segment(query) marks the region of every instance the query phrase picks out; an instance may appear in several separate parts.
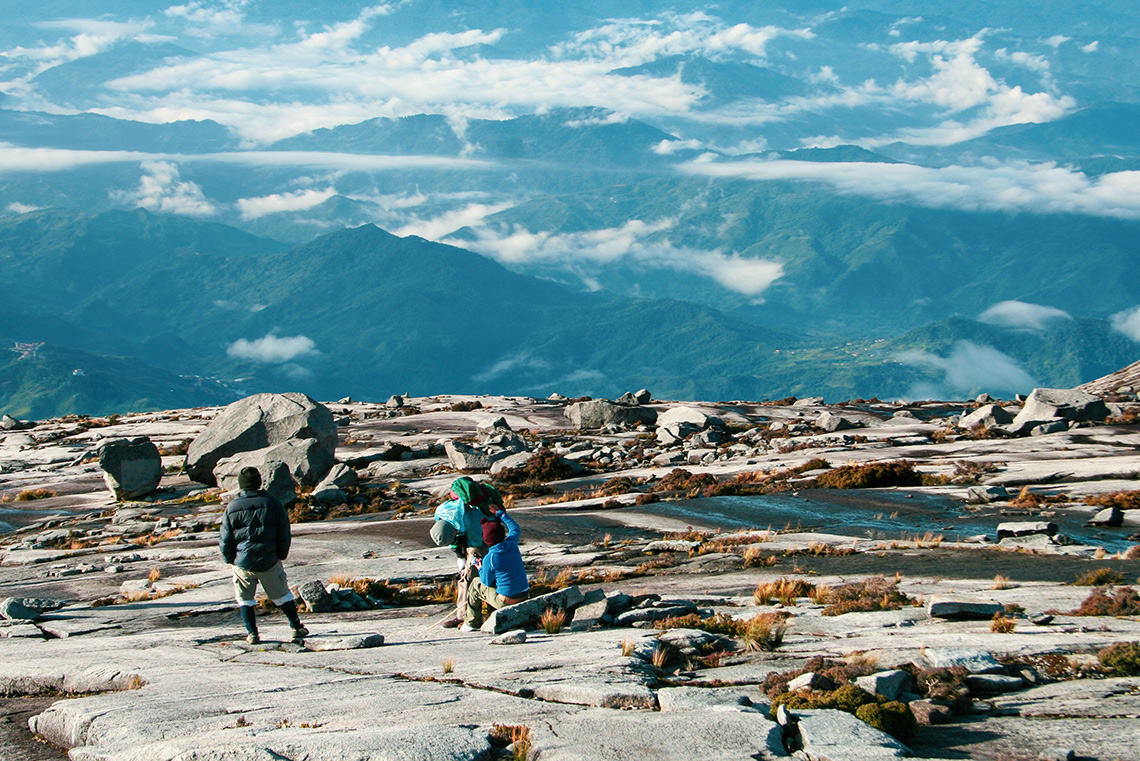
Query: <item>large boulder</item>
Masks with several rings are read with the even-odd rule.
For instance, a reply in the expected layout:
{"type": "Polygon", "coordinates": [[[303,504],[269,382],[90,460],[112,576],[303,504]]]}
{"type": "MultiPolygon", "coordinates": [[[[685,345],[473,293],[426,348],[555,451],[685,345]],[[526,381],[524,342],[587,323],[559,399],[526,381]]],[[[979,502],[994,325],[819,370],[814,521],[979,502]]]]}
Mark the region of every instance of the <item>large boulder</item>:
{"type": "Polygon", "coordinates": [[[152,493],[159,485],[163,472],[161,457],[155,444],[145,437],[138,437],[133,439],[118,438],[105,440],[98,449],[98,464],[103,473],[104,482],[116,500],[138,499],[152,493]]]}
{"type": "Polygon", "coordinates": [[[337,439],[337,429],[331,412],[323,405],[301,393],[290,392],[282,394],[269,393],[257,394],[233,403],[220,413],[190,445],[185,462],[186,472],[192,480],[211,485],[218,485],[215,469],[221,459],[269,448],[296,440],[308,440],[316,443],[306,446],[306,468],[297,475],[298,480],[309,485],[315,485],[333,464],[337,439]]]}
{"type": "Polygon", "coordinates": [[[702,430],[714,426],[723,427],[723,421],[717,416],[695,407],[687,406],[676,406],[662,413],[657,418],[656,424],[660,427],[669,426],[675,423],[687,423],[695,426],[702,430]]]}
{"type": "Polygon", "coordinates": [[[1005,425],[1011,423],[1014,418],[1006,409],[995,404],[986,404],[962,416],[957,423],[958,427],[964,429],[970,429],[976,426],[981,426],[988,428],[998,425],[1005,425]]]}
{"type": "Polygon", "coordinates": [[[1079,422],[1104,420],[1110,413],[1104,401],[1100,397],[1075,389],[1060,389],[1036,388],[1026,399],[1024,405],[1011,424],[1009,429],[1014,433],[1026,433],[1042,424],[1064,421],[1068,422],[1072,421],[1079,422]]]}
{"type": "Polygon", "coordinates": [[[5,413],[0,419],[0,430],[7,431],[17,431],[26,430],[32,428],[36,424],[26,421],[22,421],[5,413]]]}
{"type": "Polygon", "coordinates": [[[263,483],[262,488],[286,505],[296,499],[296,484],[301,483],[313,486],[329,468],[319,442],[314,439],[301,439],[287,441],[271,447],[240,453],[221,459],[213,469],[217,484],[225,491],[235,492],[239,489],[238,478],[241,469],[248,466],[257,468],[261,472],[263,483]]]}
{"type": "Polygon", "coordinates": [[[642,424],[653,424],[658,418],[655,410],[644,407],[619,405],[607,400],[592,400],[569,405],[565,411],[566,417],[580,430],[596,429],[612,425],[625,426],[634,426],[642,424]]]}
{"type": "Polygon", "coordinates": [[[538,596],[517,604],[507,606],[491,613],[480,629],[485,633],[500,634],[510,630],[521,628],[538,620],[548,608],[571,611],[586,602],[586,598],[577,586],[570,586],[544,595],[538,596]]]}

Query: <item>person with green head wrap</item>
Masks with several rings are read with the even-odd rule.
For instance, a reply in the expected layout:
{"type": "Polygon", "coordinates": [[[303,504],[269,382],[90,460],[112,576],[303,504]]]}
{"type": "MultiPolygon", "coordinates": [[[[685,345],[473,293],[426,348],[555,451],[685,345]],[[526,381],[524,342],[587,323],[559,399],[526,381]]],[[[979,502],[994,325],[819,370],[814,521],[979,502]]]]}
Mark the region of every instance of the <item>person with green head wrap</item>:
{"type": "Polygon", "coordinates": [[[486,553],[483,536],[482,518],[494,519],[497,510],[504,507],[502,495],[494,486],[464,476],[454,480],[449,488],[448,500],[436,508],[435,521],[430,531],[431,540],[438,546],[448,545],[456,554],[456,563],[459,574],[457,585],[457,605],[455,615],[442,625],[449,628],[457,627],[462,623],[466,608],[468,584],[477,574],[476,561],[486,553]]]}

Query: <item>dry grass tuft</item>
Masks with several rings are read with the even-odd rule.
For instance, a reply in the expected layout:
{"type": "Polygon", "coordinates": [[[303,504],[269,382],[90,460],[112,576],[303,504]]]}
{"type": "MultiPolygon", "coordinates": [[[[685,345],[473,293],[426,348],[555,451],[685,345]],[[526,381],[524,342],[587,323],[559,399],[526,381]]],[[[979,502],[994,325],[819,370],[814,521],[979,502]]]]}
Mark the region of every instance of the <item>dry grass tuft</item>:
{"type": "Polygon", "coordinates": [[[848,583],[834,589],[829,599],[831,603],[822,611],[823,615],[833,616],[853,612],[863,612],[900,609],[903,605],[912,604],[912,600],[897,589],[897,584],[880,576],[874,576],[859,582],[848,583]]]}
{"type": "Polygon", "coordinates": [[[548,634],[556,634],[562,631],[566,624],[568,616],[567,611],[563,609],[547,608],[540,617],[539,626],[548,634]]]}
{"type": "Polygon", "coordinates": [[[999,575],[995,575],[991,590],[1004,590],[1009,588],[1009,577],[998,574],[999,575]]]}
{"type": "Polygon", "coordinates": [[[491,744],[496,747],[507,748],[512,748],[511,758],[515,761],[526,761],[529,754],[532,742],[531,728],[524,725],[506,725],[494,724],[489,737],[491,744]]]}
{"type": "Polygon", "coordinates": [[[804,580],[782,577],[776,582],[761,582],[753,592],[753,600],[755,605],[767,605],[772,600],[776,600],[785,605],[793,606],[797,598],[804,597],[811,597],[815,591],[815,585],[804,580]]]}
{"type": "Polygon", "coordinates": [[[990,625],[990,631],[996,633],[1012,633],[1015,629],[1015,620],[1000,613],[994,615],[990,625]]]}
{"type": "Polygon", "coordinates": [[[444,658],[441,665],[443,674],[451,674],[454,670],[455,662],[454,658],[444,658]]]}

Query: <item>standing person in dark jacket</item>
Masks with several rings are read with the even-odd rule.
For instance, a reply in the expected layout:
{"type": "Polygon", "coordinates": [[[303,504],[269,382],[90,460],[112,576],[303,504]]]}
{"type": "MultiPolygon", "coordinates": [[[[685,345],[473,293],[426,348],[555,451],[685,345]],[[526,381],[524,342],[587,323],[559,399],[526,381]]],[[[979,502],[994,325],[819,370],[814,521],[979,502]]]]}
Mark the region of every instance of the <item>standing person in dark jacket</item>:
{"type": "Polygon", "coordinates": [[[289,517],[283,505],[261,488],[262,478],[257,468],[247,467],[238,472],[239,496],[227,506],[222,519],[219,544],[224,560],[233,567],[235,593],[243,622],[248,633],[246,639],[251,645],[260,643],[255,614],[255,592],[259,582],[267,596],[282,610],[291,625],[293,641],[299,641],[310,632],[300,622],[295,601],[289,588],[282,562],[287,557],[291,542],[289,517]]]}

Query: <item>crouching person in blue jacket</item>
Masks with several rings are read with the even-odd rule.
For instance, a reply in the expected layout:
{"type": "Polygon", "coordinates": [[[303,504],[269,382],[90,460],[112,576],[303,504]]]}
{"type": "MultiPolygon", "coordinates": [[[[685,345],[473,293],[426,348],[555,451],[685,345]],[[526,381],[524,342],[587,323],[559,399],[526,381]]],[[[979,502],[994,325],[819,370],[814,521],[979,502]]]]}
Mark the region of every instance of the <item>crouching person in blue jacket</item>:
{"type": "Polygon", "coordinates": [[[519,548],[520,527],[501,507],[492,505],[491,509],[495,516],[495,520],[484,520],[482,524],[484,543],[488,549],[481,562],[478,578],[473,578],[468,588],[464,621],[461,631],[469,632],[478,630],[482,624],[482,603],[486,602],[495,610],[527,600],[529,592],[529,584],[519,548]]]}
{"type": "Polygon", "coordinates": [[[255,613],[255,593],[259,582],[265,593],[286,616],[292,629],[292,639],[299,642],[309,632],[300,622],[294,597],[290,590],[282,562],[287,557],[291,543],[291,532],[288,514],[280,501],[261,489],[262,479],[259,470],[246,466],[239,473],[239,496],[226,507],[221,523],[219,545],[225,561],[233,567],[233,582],[241,616],[247,632],[246,641],[254,645],[260,642],[255,613]]]}

